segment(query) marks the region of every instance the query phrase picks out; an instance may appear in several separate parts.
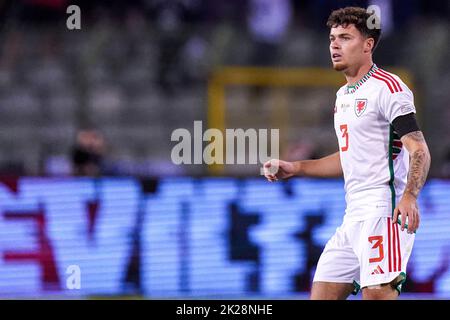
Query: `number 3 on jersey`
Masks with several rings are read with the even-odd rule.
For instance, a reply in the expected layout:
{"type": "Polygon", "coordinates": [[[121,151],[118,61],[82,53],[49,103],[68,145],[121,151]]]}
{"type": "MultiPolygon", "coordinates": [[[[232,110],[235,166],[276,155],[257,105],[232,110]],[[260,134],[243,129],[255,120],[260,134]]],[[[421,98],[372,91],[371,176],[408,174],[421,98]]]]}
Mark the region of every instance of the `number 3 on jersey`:
{"type": "Polygon", "coordinates": [[[342,133],[342,138],[344,139],[345,143],[341,148],[341,151],[344,152],[348,150],[348,144],[349,140],[348,133],[348,128],[347,124],[343,124],[339,126],[342,133]]]}

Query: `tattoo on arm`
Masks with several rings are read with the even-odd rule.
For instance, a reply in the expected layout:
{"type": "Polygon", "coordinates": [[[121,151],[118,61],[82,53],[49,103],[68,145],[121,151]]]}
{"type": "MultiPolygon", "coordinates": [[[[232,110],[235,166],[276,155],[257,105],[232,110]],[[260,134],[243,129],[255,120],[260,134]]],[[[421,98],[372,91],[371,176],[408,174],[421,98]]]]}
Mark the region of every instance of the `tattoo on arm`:
{"type": "MultiPolygon", "coordinates": [[[[408,177],[406,186],[405,191],[417,198],[419,193],[425,182],[427,177],[431,161],[429,153],[427,148],[423,149],[419,149],[413,152],[410,156],[410,164],[408,177]]],[[[423,135],[421,131],[416,131],[410,133],[404,136],[412,139],[417,142],[426,143],[423,135]]]]}
{"type": "Polygon", "coordinates": [[[417,142],[421,142],[425,143],[425,140],[422,132],[420,131],[414,131],[405,135],[405,137],[411,138],[413,140],[417,142]]]}

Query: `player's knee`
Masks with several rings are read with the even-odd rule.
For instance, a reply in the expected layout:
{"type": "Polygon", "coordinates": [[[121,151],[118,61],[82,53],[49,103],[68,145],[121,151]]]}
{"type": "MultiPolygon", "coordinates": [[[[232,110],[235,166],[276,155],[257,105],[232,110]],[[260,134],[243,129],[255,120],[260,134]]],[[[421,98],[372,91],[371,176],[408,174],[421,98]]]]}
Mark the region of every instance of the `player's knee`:
{"type": "Polygon", "coordinates": [[[368,287],[363,289],[363,299],[368,300],[386,300],[386,293],[379,288],[372,287],[368,287]]]}
{"type": "Polygon", "coordinates": [[[334,283],[314,282],[311,291],[310,300],[344,300],[350,295],[353,290],[353,284],[344,283],[334,283]]]}
{"type": "Polygon", "coordinates": [[[398,294],[394,287],[389,282],[388,284],[384,284],[366,287],[363,290],[363,299],[366,300],[392,300],[397,298],[398,294]]]}

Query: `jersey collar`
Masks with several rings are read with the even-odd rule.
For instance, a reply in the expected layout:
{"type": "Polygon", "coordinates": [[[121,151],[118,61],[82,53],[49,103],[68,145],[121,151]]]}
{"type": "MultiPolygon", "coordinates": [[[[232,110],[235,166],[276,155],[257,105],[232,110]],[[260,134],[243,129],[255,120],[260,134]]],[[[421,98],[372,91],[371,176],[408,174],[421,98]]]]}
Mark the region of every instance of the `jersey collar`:
{"type": "Polygon", "coordinates": [[[369,71],[359,80],[353,85],[347,85],[345,88],[345,94],[351,94],[353,93],[364,83],[378,70],[378,66],[377,68],[376,64],[373,64],[369,71]]]}

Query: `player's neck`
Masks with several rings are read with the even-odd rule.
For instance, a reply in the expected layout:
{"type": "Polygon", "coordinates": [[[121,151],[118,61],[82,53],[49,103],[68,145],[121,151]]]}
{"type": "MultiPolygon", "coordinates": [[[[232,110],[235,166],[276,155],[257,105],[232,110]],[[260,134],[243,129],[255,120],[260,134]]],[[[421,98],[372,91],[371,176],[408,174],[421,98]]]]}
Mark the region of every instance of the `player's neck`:
{"type": "Polygon", "coordinates": [[[373,63],[372,58],[362,65],[356,66],[353,68],[349,68],[343,72],[345,76],[347,81],[347,85],[351,86],[356,84],[363,76],[367,74],[373,65],[373,63]]]}

